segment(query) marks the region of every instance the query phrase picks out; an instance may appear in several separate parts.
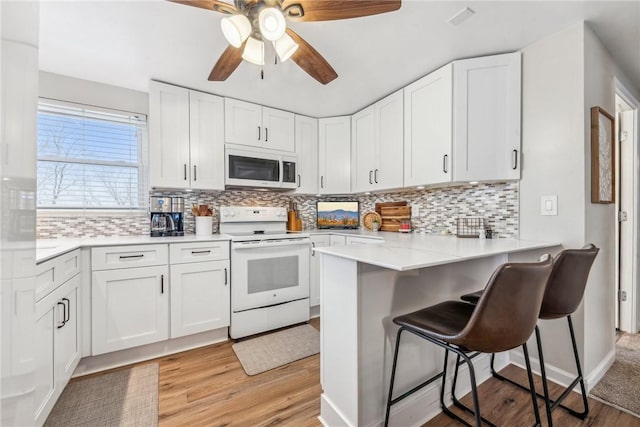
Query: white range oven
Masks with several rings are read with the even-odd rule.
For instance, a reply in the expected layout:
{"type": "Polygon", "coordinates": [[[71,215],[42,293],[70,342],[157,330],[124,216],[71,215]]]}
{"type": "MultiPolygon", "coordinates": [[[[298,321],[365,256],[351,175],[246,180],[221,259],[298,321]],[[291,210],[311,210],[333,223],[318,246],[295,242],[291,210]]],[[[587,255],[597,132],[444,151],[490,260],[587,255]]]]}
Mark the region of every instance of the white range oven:
{"type": "Polygon", "coordinates": [[[286,233],[286,221],[287,213],[285,208],[263,207],[221,207],[220,232],[231,236],[231,321],[230,334],[232,338],[239,338],[309,320],[309,287],[310,239],[306,233],[286,233]]]}

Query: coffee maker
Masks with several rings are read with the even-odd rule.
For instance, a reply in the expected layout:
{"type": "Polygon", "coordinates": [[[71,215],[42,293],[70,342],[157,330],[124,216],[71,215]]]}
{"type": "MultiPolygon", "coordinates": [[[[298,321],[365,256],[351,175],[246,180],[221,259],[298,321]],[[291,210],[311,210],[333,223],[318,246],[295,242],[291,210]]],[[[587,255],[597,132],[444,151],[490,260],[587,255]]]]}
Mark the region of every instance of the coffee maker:
{"type": "Polygon", "coordinates": [[[184,236],[184,199],[181,197],[150,197],[150,237],[177,236],[184,236]]]}

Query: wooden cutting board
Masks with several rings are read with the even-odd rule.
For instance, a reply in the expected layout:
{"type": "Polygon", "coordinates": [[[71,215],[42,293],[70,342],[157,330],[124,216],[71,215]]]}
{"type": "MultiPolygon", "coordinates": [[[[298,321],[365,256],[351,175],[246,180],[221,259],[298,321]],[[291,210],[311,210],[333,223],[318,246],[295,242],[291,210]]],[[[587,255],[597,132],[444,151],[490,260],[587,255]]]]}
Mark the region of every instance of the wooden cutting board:
{"type": "Polygon", "coordinates": [[[385,231],[398,232],[402,221],[411,219],[411,208],[406,201],[402,202],[393,202],[377,203],[375,207],[376,211],[381,215],[382,222],[380,230],[385,231]]]}

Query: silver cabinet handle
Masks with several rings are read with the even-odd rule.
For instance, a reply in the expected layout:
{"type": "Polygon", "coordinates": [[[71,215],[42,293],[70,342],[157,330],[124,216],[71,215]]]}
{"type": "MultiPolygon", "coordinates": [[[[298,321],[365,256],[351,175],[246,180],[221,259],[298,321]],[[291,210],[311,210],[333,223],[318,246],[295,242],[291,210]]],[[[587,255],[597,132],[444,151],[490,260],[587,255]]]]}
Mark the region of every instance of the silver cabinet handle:
{"type": "MultiPolygon", "coordinates": [[[[65,321],[65,320],[67,316],[66,313],[66,305],[63,303],[65,302],[58,301],[56,306],[60,306],[60,304],[63,308],[63,318],[62,322],[55,327],[58,329],[63,328],[66,322],[65,321]]],[[[58,312],[59,314],[59,309],[58,312]]]]}
{"type": "Polygon", "coordinates": [[[369,172],[369,183],[372,184],[373,184],[372,179],[372,175],[373,171],[371,169],[369,172]]]}
{"type": "Polygon", "coordinates": [[[315,242],[311,242],[311,248],[312,246],[311,252],[311,256],[315,256],[315,242]]]}
{"type": "Polygon", "coordinates": [[[202,250],[198,251],[191,251],[191,254],[195,255],[198,254],[210,254],[211,252],[211,250],[202,250]]]}
{"type": "Polygon", "coordinates": [[[197,174],[196,165],[194,165],[193,168],[193,180],[196,181],[197,179],[197,174]]]}
{"type": "Polygon", "coordinates": [[[70,304],[70,300],[67,298],[62,298],[63,303],[66,305],[66,316],[63,325],[67,323],[70,319],[70,308],[71,310],[70,304]]]}
{"type": "Polygon", "coordinates": [[[443,171],[444,173],[448,173],[448,167],[447,169],[448,163],[448,156],[446,153],[443,157],[443,171]]]}
{"type": "Polygon", "coordinates": [[[268,128],[265,128],[265,142],[268,142],[268,128]]]}
{"type": "Polygon", "coordinates": [[[225,286],[228,285],[228,269],[226,268],[224,268],[224,272],[225,276],[224,282],[225,286]]]}
{"type": "Polygon", "coordinates": [[[378,181],[378,169],[375,169],[374,174],[374,181],[377,185],[378,181]]]}
{"type": "Polygon", "coordinates": [[[161,277],[161,294],[164,294],[164,274],[162,274],[161,277]]]}
{"type": "Polygon", "coordinates": [[[324,188],[323,181],[323,176],[321,176],[321,188],[324,188]]]}
{"type": "Polygon", "coordinates": [[[300,188],[301,184],[301,175],[299,174],[297,175],[298,181],[297,187],[300,188]]]}
{"type": "Polygon", "coordinates": [[[258,140],[262,139],[261,138],[261,126],[258,126],[258,140]]]}
{"type": "Polygon", "coordinates": [[[184,180],[187,180],[187,164],[184,164],[184,180]]]}
{"type": "Polygon", "coordinates": [[[512,169],[515,170],[518,168],[518,151],[517,149],[513,149],[512,154],[512,169]]]}

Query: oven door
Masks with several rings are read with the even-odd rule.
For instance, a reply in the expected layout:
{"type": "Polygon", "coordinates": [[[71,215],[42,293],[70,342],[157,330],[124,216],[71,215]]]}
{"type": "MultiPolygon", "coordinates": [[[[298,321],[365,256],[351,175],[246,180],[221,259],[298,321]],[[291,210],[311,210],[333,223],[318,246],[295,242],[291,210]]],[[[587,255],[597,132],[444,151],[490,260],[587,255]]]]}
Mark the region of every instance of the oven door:
{"type": "Polygon", "coordinates": [[[309,297],[309,269],[310,241],[307,237],[297,239],[269,240],[260,241],[232,242],[232,266],[231,270],[232,310],[236,312],[279,304],[309,297]]]}

